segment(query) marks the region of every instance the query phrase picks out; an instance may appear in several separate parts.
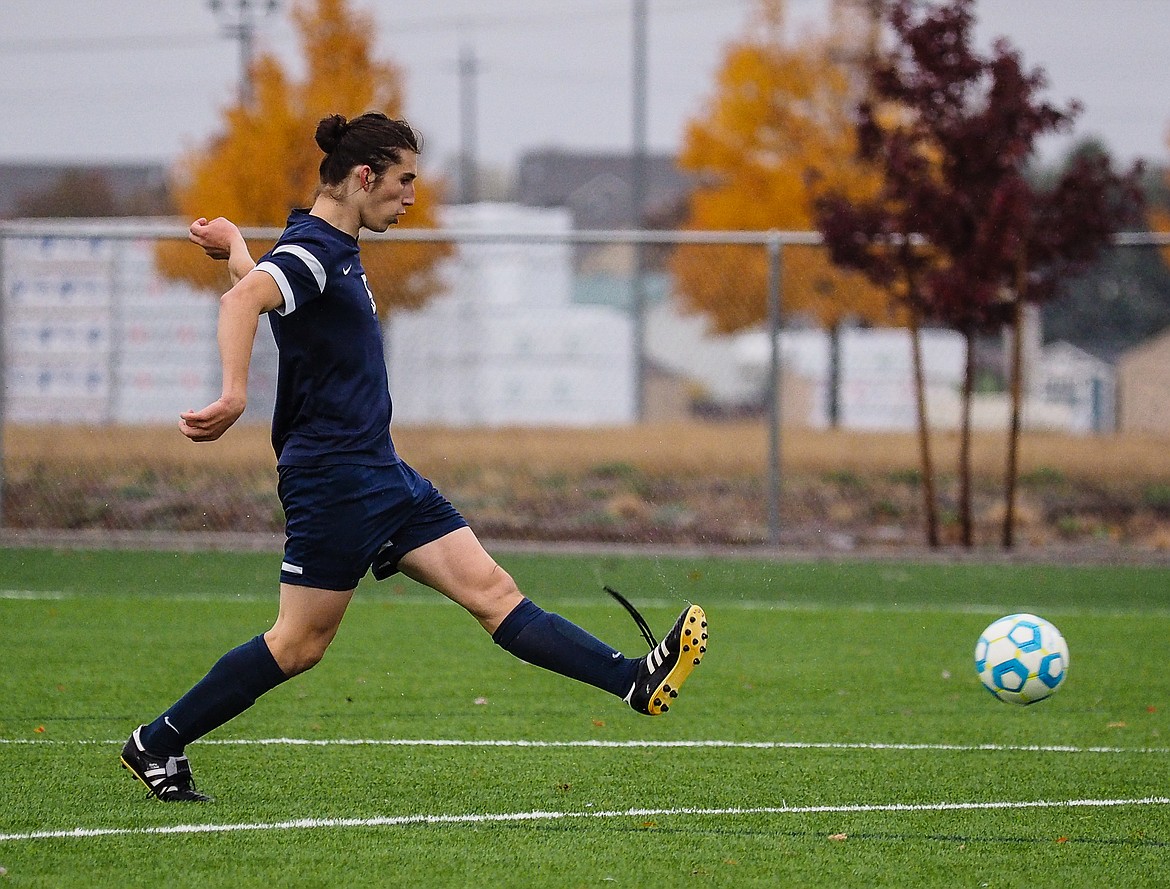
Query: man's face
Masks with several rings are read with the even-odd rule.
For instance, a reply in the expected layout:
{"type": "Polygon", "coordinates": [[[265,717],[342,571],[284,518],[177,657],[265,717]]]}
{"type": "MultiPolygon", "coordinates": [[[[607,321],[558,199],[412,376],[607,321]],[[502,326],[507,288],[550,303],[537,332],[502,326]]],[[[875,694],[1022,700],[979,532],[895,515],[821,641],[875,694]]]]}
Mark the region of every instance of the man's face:
{"type": "Polygon", "coordinates": [[[417,176],[417,154],[403,150],[403,162],[389,167],[382,173],[373,178],[362,212],[362,225],[371,231],[382,232],[397,221],[415,201],[415,180],[417,176]]]}

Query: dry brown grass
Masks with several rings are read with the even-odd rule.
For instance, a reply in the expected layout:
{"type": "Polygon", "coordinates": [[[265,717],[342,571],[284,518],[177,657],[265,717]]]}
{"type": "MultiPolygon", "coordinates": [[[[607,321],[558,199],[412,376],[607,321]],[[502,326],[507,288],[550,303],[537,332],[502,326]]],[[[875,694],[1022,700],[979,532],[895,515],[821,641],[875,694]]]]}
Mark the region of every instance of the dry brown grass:
{"type": "MultiPolygon", "coordinates": [[[[530,473],[579,472],[606,465],[627,464],[651,475],[682,474],[729,476],[762,474],[766,471],[768,434],[763,423],[689,423],[593,429],[457,429],[410,427],[395,428],[395,442],[405,459],[425,472],[447,473],[470,468],[523,469],[530,473]]],[[[195,444],[185,440],[175,427],[9,427],[4,442],[4,456],[10,472],[39,464],[101,470],[151,467],[155,469],[202,468],[251,471],[275,465],[266,425],[237,426],[217,443],[195,444]]],[[[1170,481],[1170,448],[1164,440],[1131,436],[1079,437],[1029,433],[1021,442],[1020,473],[1054,471],[1069,479],[1097,482],[1140,484],[1170,481]]],[[[814,474],[849,472],[864,476],[916,470],[920,466],[916,438],[912,434],[823,431],[785,428],[780,442],[784,472],[814,474]]],[[[1005,436],[981,433],[973,442],[972,462],[976,475],[992,480],[1004,475],[1005,436]]],[[[958,454],[958,435],[941,433],[933,438],[936,467],[942,474],[953,474],[958,454]]]]}
{"type": "MultiPolygon", "coordinates": [[[[762,423],[701,423],[597,429],[396,429],[395,439],[404,457],[436,483],[482,533],[496,538],[710,544],[757,544],[768,540],[767,431],[762,423]]],[[[274,459],[265,426],[234,427],[220,443],[191,444],[174,428],[11,428],[5,437],[5,520],[7,527],[45,529],[279,532],[284,518],[275,491],[274,459]]],[[[1161,552],[1170,540],[1170,451],[1165,442],[1127,437],[1087,438],[1029,435],[1022,442],[1016,521],[1021,540],[1031,545],[1107,540],[1161,552]]],[[[788,545],[819,547],[829,538],[885,547],[920,541],[923,520],[918,451],[914,435],[785,430],[782,439],[781,531],[788,545]]],[[[997,541],[1003,516],[1004,437],[983,434],[974,441],[973,517],[977,542],[997,541]]],[[[938,474],[937,503],[944,540],[958,540],[957,436],[943,433],[934,442],[938,474]]]]}
{"type": "Polygon", "coordinates": [[[188,467],[199,467],[248,470],[276,466],[265,425],[238,426],[217,443],[195,444],[184,438],[176,423],[174,427],[146,426],[76,427],[70,426],[14,426],[7,429],[4,443],[5,459],[10,469],[21,469],[36,465],[71,466],[99,471],[119,470],[131,467],[151,467],[159,470],[188,467]]]}

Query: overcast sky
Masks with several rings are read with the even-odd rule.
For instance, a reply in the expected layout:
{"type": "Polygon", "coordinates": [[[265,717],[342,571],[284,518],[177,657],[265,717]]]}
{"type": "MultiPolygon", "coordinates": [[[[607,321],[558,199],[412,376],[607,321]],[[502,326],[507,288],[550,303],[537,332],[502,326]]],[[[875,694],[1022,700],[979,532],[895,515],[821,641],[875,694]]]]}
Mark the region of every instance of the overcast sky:
{"type": "MultiPolygon", "coordinates": [[[[173,160],[183,148],[198,146],[219,128],[221,110],[238,89],[238,45],[226,37],[206,0],[1,0],[0,7],[0,160],[47,161],[173,160]]],[[[425,134],[426,158],[442,162],[459,150],[458,62],[461,47],[472,47],[480,63],[478,145],[482,163],[509,169],[524,150],[539,147],[624,149],[631,144],[631,0],[423,0],[413,3],[352,0],[358,8],[376,10],[378,53],[402,66],[407,74],[407,117],[425,134]]],[[[1157,163],[1170,163],[1166,137],[1170,123],[1170,0],[977,0],[980,42],[1004,35],[1021,50],[1026,64],[1047,71],[1052,99],[1078,98],[1086,105],[1075,134],[1100,136],[1121,161],[1143,156],[1157,163]]],[[[677,151],[687,119],[699,113],[710,96],[724,45],[745,30],[754,0],[649,0],[649,88],[648,139],[652,150],[677,151]]],[[[286,13],[290,0],[281,0],[281,9],[260,24],[259,43],[291,61],[296,41],[286,13]]],[[[789,0],[795,23],[825,22],[828,0],[789,0]]],[[[1046,144],[1044,154],[1052,157],[1068,144],[1046,144]]]]}

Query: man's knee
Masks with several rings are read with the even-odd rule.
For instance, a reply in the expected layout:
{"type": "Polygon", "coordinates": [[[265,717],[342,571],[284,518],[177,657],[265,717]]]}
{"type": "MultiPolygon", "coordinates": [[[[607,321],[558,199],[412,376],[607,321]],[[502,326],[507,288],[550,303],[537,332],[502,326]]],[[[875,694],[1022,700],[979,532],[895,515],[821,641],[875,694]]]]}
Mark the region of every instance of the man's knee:
{"type": "Polygon", "coordinates": [[[491,596],[498,598],[508,597],[519,592],[519,588],[514,579],[506,570],[496,564],[492,570],[487,584],[491,596]]]}
{"type": "Polygon", "coordinates": [[[497,623],[511,611],[522,597],[517,584],[510,574],[497,564],[487,574],[472,585],[462,603],[479,621],[497,623]]]}
{"type": "Polygon", "coordinates": [[[290,677],[307,671],[315,666],[321,661],[333,638],[333,634],[299,634],[292,636],[275,628],[264,635],[273,656],[281,670],[290,677]]]}

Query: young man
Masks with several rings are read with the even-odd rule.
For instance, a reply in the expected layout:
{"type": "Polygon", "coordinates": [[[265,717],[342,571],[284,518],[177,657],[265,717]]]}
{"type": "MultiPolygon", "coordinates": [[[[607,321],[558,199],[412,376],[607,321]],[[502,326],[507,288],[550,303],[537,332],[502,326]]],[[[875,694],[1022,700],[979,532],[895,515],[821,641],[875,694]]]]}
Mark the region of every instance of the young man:
{"type": "Polygon", "coordinates": [[[390,435],[391,404],[376,308],[362,268],[358,239],[360,228],[383,232],[414,204],[419,139],[408,123],[371,112],[349,121],[337,114],[319,122],[315,140],[324,153],[317,196],[310,211],[294,210],[277,245],[255,264],[237,227],[225,219],[197,219],[189,236],[213,258],[227,259],[234,286],[222,297],[218,328],[223,377],[222,395],[213,405],[181,414],[180,431],[194,442],[216,441],[245,409],[248,368],[260,314],[268,314],[280,356],[272,430],[287,537],[281,571],[278,615],[271,629],[225,654],[192,689],[154,721],[136,728],[122,750],[121,761],[160,801],[206,801],[208,797],[196,790],[184,747],[249,708],[261,694],[319,662],[336,633],[359,580],[372,567],[378,579],[399,571],[447,596],[470,612],[498,645],[523,660],[606,690],[648,716],[663,713],[706,650],[706,618],[700,606],[688,605],[660,645],[628,602],[652,650],[643,658],[629,659],[560,616],[543,610],[520,592],[511,576],[488,555],[462,516],[433,486],[398,457],[390,435]]]}

